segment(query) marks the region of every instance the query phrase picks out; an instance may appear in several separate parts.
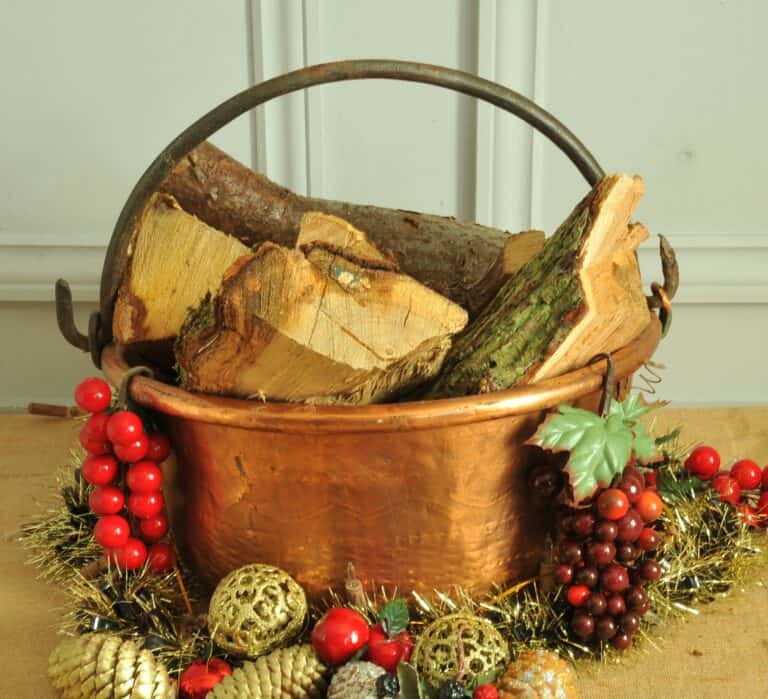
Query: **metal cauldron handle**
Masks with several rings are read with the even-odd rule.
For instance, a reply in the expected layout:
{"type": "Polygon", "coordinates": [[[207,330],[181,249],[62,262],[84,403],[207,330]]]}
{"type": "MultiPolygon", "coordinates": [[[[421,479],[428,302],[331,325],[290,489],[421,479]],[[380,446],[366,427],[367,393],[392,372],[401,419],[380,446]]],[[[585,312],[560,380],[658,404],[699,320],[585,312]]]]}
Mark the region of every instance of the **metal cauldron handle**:
{"type": "Polygon", "coordinates": [[[604,175],[604,171],[583,143],[555,117],[521,94],[475,75],[453,69],[420,63],[384,60],[352,60],[306,67],[266,81],[245,90],[227,100],[200,118],[175,138],[148,167],[131,192],[115,225],[107,251],[102,272],[100,294],[100,310],[92,312],[87,337],[76,329],[72,313],[71,295],[66,281],[58,280],[56,287],[57,319],[61,332],[70,343],[82,350],[89,351],[96,366],[100,366],[101,350],[112,340],[112,315],[120,278],[121,263],[126,252],[135,223],[151,196],[178,162],[218,130],[242,114],[277,97],[321,84],[364,79],[388,79],[430,84],[475,97],[518,116],[552,141],[574,164],[590,185],[594,186],[604,175]]]}

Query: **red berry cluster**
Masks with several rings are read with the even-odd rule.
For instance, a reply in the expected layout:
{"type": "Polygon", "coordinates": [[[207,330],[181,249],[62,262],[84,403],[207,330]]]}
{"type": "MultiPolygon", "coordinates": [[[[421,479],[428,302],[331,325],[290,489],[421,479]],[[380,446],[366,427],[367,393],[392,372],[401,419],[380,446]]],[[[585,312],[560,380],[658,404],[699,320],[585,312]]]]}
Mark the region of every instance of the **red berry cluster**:
{"type": "Polygon", "coordinates": [[[685,467],[690,474],[703,481],[709,481],[712,489],[718,493],[721,501],[735,505],[745,523],[752,527],[768,526],[768,465],[762,469],[754,460],[744,459],[735,462],[729,471],[720,471],[721,458],[717,450],[709,446],[701,446],[694,449],[685,462],[685,467]]]}
{"type": "Polygon", "coordinates": [[[642,616],[648,612],[650,605],[644,586],[647,582],[658,580],[662,573],[659,563],[645,555],[660,546],[661,536],[650,524],[658,518],[663,509],[662,500],[639,469],[629,465],[616,486],[601,491],[589,509],[569,509],[560,520],[562,536],[558,549],[559,565],[555,573],[558,582],[567,587],[566,598],[573,610],[570,625],[572,632],[583,641],[609,641],[618,651],[629,648],[642,616]]]}
{"type": "Polygon", "coordinates": [[[141,418],[129,409],[110,412],[111,392],[109,385],[99,377],[91,377],[78,384],[75,393],[75,400],[79,407],[91,413],[80,432],[80,443],[89,454],[81,465],[81,476],[93,486],[88,500],[91,511],[99,517],[94,529],[94,538],[104,549],[105,555],[123,569],[136,570],[146,563],[153,572],[167,571],[175,566],[175,556],[171,545],[161,542],[169,530],[167,517],[163,513],[162,472],[158,465],[169,456],[170,445],[166,437],[159,433],[146,434],[141,418]],[[125,489],[120,485],[127,486],[129,492],[126,503],[125,489]]]}

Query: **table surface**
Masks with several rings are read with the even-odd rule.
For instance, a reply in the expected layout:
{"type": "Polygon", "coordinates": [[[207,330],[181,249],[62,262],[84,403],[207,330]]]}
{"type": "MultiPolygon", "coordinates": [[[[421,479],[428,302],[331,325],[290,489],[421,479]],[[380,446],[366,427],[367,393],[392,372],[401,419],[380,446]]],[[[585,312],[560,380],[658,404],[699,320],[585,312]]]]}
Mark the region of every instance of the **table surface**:
{"type": "MultiPolygon", "coordinates": [[[[66,599],[60,591],[36,579],[36,571],[24,565],[25,553],[16,541],[19,524],[39,512],[39,502],[44,502],[50,491],[54,469],[67,461],[69,448],[74,444],[77,426],[73,421],[18,415],[0,415],[0,530],[4,535],[0,541],[0,666],[0,697],[55,697],[46,677],[46,658],[56,642],[56,626],[66,599]]],[[[768,589],[758,582],[768,575],[768,568],[755,568],[754,581],[730,596],[703,608],[701,614],[684,622],[667,625],[657,649],[647,646],[626,656],[619,665],[582,667],[579,679],[580,696],[591,698],[661,698],[768,697],[768,589]]],[[[719,448],[725,463],[747,457],[768,464],[768,406],[749,408],[681,409],[666,408],[658,413],[659,430],[685,424],[684,437],[692,442],[704,441],[719,448]]]]}

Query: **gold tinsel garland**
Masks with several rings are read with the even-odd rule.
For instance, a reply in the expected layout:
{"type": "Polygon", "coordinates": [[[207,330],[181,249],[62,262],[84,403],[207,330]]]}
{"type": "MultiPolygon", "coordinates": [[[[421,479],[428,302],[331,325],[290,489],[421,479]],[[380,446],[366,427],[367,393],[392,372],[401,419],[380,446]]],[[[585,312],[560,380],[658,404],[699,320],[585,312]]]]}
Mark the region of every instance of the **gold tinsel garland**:
{"type": "MultiPolygon", "coordinates": [[[[58,476],[59,504],[23,530],[24,543],[32,551],[31,562],[41,568],[43,577],[58,583],[72,597],[72,610],[64,619],[64,630],[82,634],[95,628],[116,633],[100,633],[98,639],[118,638],[127,658],[142,658],[145,667],[149,658],[172,674],[177,674],[195,657],[209,657],[216,651],[203,620],[184,613],[180,593],[172,576],[149,575],[146,571],[127,574],[108,569],[98,570],[93,577],[84,576],[81,568],[99,557],[101,548],[93,541],[87,506],[87,488],[76,471],[81,457],[73,451],[73,465],[58,476]]],[[[696,613],[696,608],[748,580],[750,563],[761,548],[735,509],[689,479],[681,462],[688,450],[667,439],[665,461],[658,469],[658,481],[668,506],[660,522],[666,541],[657,556],[663,571],[662,578],[648,588],[652,610],[644,619],[642,635],[655,636],[654,626],[669,617],[696,613]]],[[[513,657],[531,648],[548,648],[572,659],[616,656],[607,645],[586,646],[571,639],[567,625],[568,606],[560,590],[532,580],[478,599],[459,588],[449,592],[435,591],[432,596],[412,595],[413,633],[418,637],[432,623],[459,614],[484,617],[505,638],[513,657]]],[[[328,604],[354,606],[373,622],[381,606],[393,597],[382,591],[356,599],[354,605],[330,592],[328,604]]],[[[257,660],[259,671],[247,663],[237,677],[248,675],[249,686],[257,686],[272,661],[257,660]]],[[[93,637],[85,635],[67,643],[84,642],[93,637]]],[[[310,609],[310,618],[318,617],[322,609],[310,609]]],[[[122,666],[128,678],[130,668],[126,659],[122,666]]],[[[305,626],[305,639],[312,624],[305,626]]]]}

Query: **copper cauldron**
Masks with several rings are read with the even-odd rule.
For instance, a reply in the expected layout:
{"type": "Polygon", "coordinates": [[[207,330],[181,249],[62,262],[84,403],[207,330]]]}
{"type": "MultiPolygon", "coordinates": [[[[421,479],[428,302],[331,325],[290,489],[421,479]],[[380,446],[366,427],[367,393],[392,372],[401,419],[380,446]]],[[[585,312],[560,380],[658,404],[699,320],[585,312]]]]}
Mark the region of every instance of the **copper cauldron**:
{"type": "MultiPolygon", "coordinates": [[[[234,567],[261,560],[290,571],[315,600],[343,582],[347,562],[353,562],[362,581],[402,592],[446,590],[457,584],[479,594],[495,584],[535,574],[543,554],[551,506],[528,489],[527,477],[534,450],[523,445],[547,410],[564,401],[595,409],[600,397],[605,364],[589,366],[537,384],[491,394],[436,401],[350,407],[316,407],[221,398],[194,394],[143,376],[133,376],[128,387],[133,400],[154,410],[172,442],[176,456],[169,462],[166,488],[174,531],[186,560],[203,581],[212,586],[234,567]]],[[[60,330],[71,343],[89,352],[115,386],[130,367],[121,348],[111,343],[112,310],[123,259],[135,220],[161,181],[182,157],[234,117],[277,96],[317,84],[364,78],[389,78],[434,84],[474,96],[520,116],[559,145],[592,185],[604,174],[582,143],[555,118],[519,94],[475,76],[448,69],[402,62],[352,61],[302,69],[250,88],[217,107],[178,136],[149,167],[130,195],[115,228],[102,273],[101,308],[92,314],[87,338],[75,329],[66,282],[57,284],[57,306],[60,330]]],[[[655,318],[641,335],[614,355],[616,380],[626,389],[633,372],[652,356],[661,336],[660,324],[655,318]]]]}

